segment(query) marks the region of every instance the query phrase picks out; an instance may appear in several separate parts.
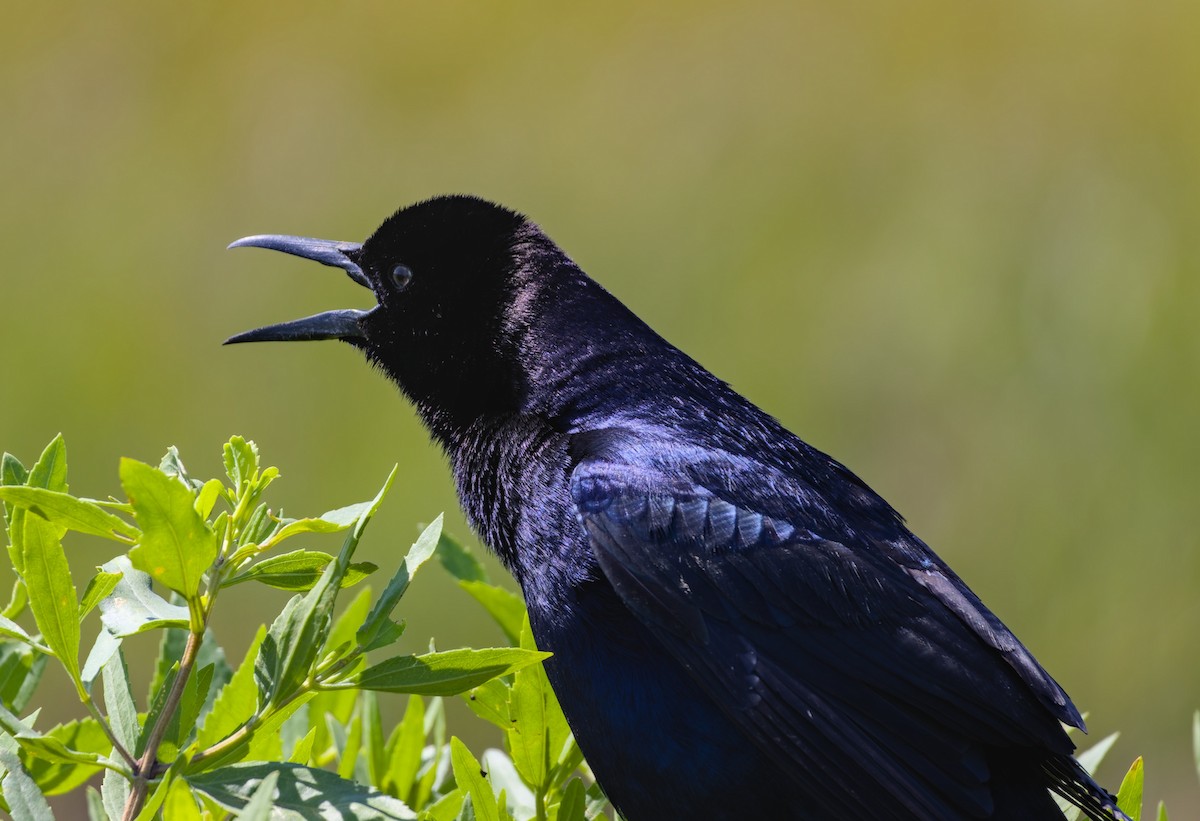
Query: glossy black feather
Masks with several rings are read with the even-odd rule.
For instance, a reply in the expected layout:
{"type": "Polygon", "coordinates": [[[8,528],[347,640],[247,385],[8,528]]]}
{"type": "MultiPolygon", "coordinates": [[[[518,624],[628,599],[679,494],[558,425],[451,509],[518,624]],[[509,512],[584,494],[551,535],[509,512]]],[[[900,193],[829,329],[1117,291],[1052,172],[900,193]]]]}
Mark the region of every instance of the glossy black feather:
{"type": "Polygon", "coordinates": [[[1083,727],[1069,698],[1015,637],[867,485],[841,465],[803,442],[655,333],[575,266],[537,227],[510,211],[470,197],[446,197],[400,210],[361,246],[299,240],[283,250],[319,247],[324,261],[366,278],[380,303],[343,336],[399,384],[450,457],[461,500],[471,521],[521,584],[539,646],[554,653],[546,668],[581,747],[610,798],[630,821],[706,818],[845,818],[868,819],[1062,818],[1047,790],[1055,789],[1095,818],[1110,818],[1111,798],[1080,769],[1060,723],[1083,727]],[[346,249],[344,259],[326,260],[331,248],[346,249]],[[388,277],[401,264],[407,276],[388,277]]]}

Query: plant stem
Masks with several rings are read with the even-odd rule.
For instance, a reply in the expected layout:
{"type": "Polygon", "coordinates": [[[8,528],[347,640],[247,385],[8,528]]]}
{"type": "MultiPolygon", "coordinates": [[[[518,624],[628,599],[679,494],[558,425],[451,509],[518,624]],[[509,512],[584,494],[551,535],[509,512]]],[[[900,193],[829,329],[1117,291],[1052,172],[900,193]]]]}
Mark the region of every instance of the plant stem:
{"type": "Polygon", "coordinates": [[[83,702],[88,711],[100,727],[113,746],[115,751],[125,760],[133,771],[137,770],[137,762],[132,755],[116,737],[104,716],[100,712],[90,695],[85,695],[83,702]]]}
{"type": "Polygon", "coordinates": [[[133,788],[124,809],[123,821],[133,821],[140,812],[147,796],[150,778],[157,761],[157,753],[171,719],[178,707],[186,684],[196,660],[203,636],[203,626],[199,632],[190,632],[180,664],[179,671],[156,722],[149,735],[142,757],[135,763],[133,788]]]}

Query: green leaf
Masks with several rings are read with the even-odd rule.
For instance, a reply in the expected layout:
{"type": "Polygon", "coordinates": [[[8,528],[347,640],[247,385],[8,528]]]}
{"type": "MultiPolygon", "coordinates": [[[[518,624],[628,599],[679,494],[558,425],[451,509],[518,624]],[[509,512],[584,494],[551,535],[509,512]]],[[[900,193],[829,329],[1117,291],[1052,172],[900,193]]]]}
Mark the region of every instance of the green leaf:
{"type": "Polygon", "coordinates": [[[6,617],[0,615],[0,636],[13,639],[29,645],[41,647],[47,649],[28,634],[26,630],[17,623],[6,617]]]}
{"type": "Polygon", "coordinates": [[[335,561],[329,563],[316,584],[304,597],[293,597],[273,623],[262,645],[256,669],[256,679],[264,696],[263,704],[276,704],[295,692],[309,675],[329,632],[332,611],[340,584],[348,569],[351,557],[368,523],[394,480],[397,471],[394,467],[383,487],[369,506],[363,511],[335,561]]]}
{"type": "MultiPolygon", "coordinates": [[[[328,564],[335,559],[332,555],[317,551],[298,550],[265,559],[253,565],[247,570],[225,581],[222,586],[227,587],[247,581],[257,581],[275,588],[294,591],[307,591],[313,587],[328,564]]],[[[341,587],[345,588],[357,583],[379,568],[370,562],[351,563],[341,581],[341,587]]]]}
{"type": "Polygon", "coordinates": [[[297,741],[289,755],[289,762],[307,766],[312,757],[313,748],[316,737],[316,728],[310,728],[304,736],[297,741]]]}
{"type": "Polygon", "coordinates": [[[425,737],[424,724],[424,702],[420,696],[413,695],[409,697],[402,720],[395,728],[386,746],[386,763],[383,779],[374,783],[380,783],[388,793],[408,800],[410,804],[415,804],[411,797],[421,763],[425,737]]]}
{"type": "Polygon", "coordinates": [[[123,818],[123,811],[130,792],[130,784],[128,780],[113,770],[107,770],[104,775],[101,786],[101,797],[110,818],[115,821],[123,818]]]}
{"type": "Polygon", "coordinates": [[[134,701],[128,676],[128,671],[123,652],[119,649],[103,667],[104,702],[108,712],[108,719],[114,735],[126,750],[133,750],[141,733],[136,705],[134,701]]]}
{"type": "Polygon", "coordinates": [[[1100,740],[1087,750],[1076,756],[1077,760],[1089,774],[1094,774],[1101,763],[1119,737],[1119,733],[1115,732],[1100,740]]]}
{"type": "Polygon", "coordinates": [[[194,671],[187,681],[177,710],[168,727],[167,738],[172,739],[181,750],[186,746],[189,738],[196,730],[196,722],[200,711],[207,698],[214,671],[213,665],[206,665],[194,671]]]}
{"type": "Polygon", "coordinates": [[[514,766],[512,761],[503,751],[496,749],[487,749],[481,757],[481,763],[493,790],[498,796],[497,804],[502,818],[508,817],[531,818],[535,816],[537,803],[534,794],[521,778],[514,766]]]}
{"type": "Polygon", "coordinates": [[[39,735],[17,734],[15,737],[22,750],[42,762],[92,765],[100,761],[102,754],[95,752],[76,750],[68,747],[59,739],[50,735],[39,735]]]}
{"type": "Polygon", "coordinates": [[[374,788],[347,781],[328,771],[286,763],[246,762],[187,777],[193,788],[207,795],[222,806],[235,812],[242,812],[259,790],[261,782],[273,773],[277,773],[278,785],[270,797],[277,813],[290,813],[299,818],[398,819],[406,821],[416,818],[416,814],[399,800],[385,795],[374,788]]]}
{"type": "Polygon", "coordinates": [[[217,536],[195,510],[193,494],[189,489],[149,465],[125,457],[120,464],[121,481],[142,531],[138,544],[128,553],[133,566],[187,598],[195,598],[198,594],[202,576],[216,558],[218,551],[217,536]]]}
{"type": "Polygon", "coordinates": [[[272,818],[273,803],[272,799],[276,791],[279,775],[278,771],[272,771],[263,778],[237,817],[243,821],[268,821],[272,818]]]}
{"type": "Polygon", "coordinates": [[[100,765],[88,764],[106,756],[112,746],[98,722],[90,718],[57,726],[49,731],[38,741],[31,741],[21,745],[25,754],[23,759],[26,770],[46,796],[62,794],[71,791],[84,783],[99,771],[100,765]],[[30,748],[27,744],[43,744],[49,740],[55,742],[54,750],[59,760],[52,760],[39,754],[35,757],[27,755],[30,748]],[[72,760],[62,761],[64,749],[72,760]]]}
{"type": "Polygon", "coordinates": [[[586,807],[586,797],[585,788],[581,779],[573,778],[567,784],[562,794],[562,798],[557,810],[555,821],[586,821],[585,811],[586,807]]]}
{"type": "Polygon", "coordinates": [[[463,743],[456,737],[452,737],[450,742],[451,746],[451,762],[457,784],[464,790],[474,809],[477,817],[483,821],[500,821],[496,798],[481,766],[463,743]]]}
{"type": "Polygon", "coordinates": [[[30,471],[26,484],[33,487],[38,487],[66,493],[69,488],[66,480],[67,472],[67,459],[65,443],[61,432],[49,443],[30,471]]]}
{"type": "Polygon", "coordinates": [[[361,713],[356,712],[350,723],[347,736],[341,745],[339,762],[337,768],[338,775],[346,779],[370,783],[368,778],[357,778],[356,774],[362,769],[360,756],[363,730],[361,713]]]}
{"type": "Polygon", "coordinates": [[[371,589],[367,587],[361,590],[337,618],[327,637],[323,652],[332,652],[344,647],[348,648],[353,643],[356,629],[364,622],[371,605],[371,589]]]}
{"type": "Polygon", "coordinates": [[[26,483],[28,476],[28,471],[17,457],[5,451],[0,459],[0,484],[7,485],[22,485],[26,483]]]}
{"type": "Polygon", "coordinates": [[[197,737],[197,745],[201,750],[210,747],[228,736],[254,715],[258,699],[258,692],[255,682],[255,664],[261,644],[266,635],[266,628],[260,626],[243,660],[228,683],[222,688],[197,737]]]}
{"type": "Polygon", "coordinates": [[[1131,821],[1140,821],[1142,812],[1143,798],[1144,774],[1143,758],[1139,756],[1135,760],[1124,778],[1118,791],[1117,800],[1118,807],[1130,817],[1131,821]]]}
{"type": "Polygon", "coordinates": [[[508,640],[514,645],[518,644],[521,628],[526,616],[526,610],[524,602],[519,595],[500,587],[477,581],[460,581],[459,586],[479,602],[498,624],[508,640]]]}
{"type": "MultiPolygon", "coordinates": [[[[68,489],[66,481],[66,453],[62,435],[58,434],[45,449],[26,477],[26,484],[31,487],[36,487],[65,493],[68,489]]],[[[9,520],[9,536],[10,544],[8,551],[14,567],[20,575],[24,574],[24,550],[23,546],[25,510],[19,508],[12,511],[9,520]]]]}
{"type": "Polygon", "coordinates": [[[168,771],[167,775],[160,781],[144,804],[141,811],[134,821],[152,821],[157,815],[166,798],[174,779],[172,771],[168,771]]]}
{"type": "Polygon", "coordinates": [[[14,581],[9,603],[4,608],[0,614],[9,619],[15,619],[23,612],[28,602],[27,590],[22,580],[18,577],[14,581]]]}
{"type": "Polygon", "coordinates": [[[93,787],[88,786],[86,793],[86,798],[89,821],[111,821],[111,820],[104,806],[101,794],[93,787]]]}
{"type": "Polygon", "coordinates": [[[1168,816],[1164,801],[1160,800],[1157,809],[1157,821],[1168,821],[1168,816]]]}
{"type": "Polygon", "coordinates": [[[588,803],[586,813],[587,819],[592,819],[597,818],[608,809],[609,803],[598,782],[594,782],[588,786],[586,792],[588,803]]]}
{"type": "Polygon", "coordinates": [[[177,447],[173,445],[171,445],[157,467],[159,471],[168,476],[176,477],[186,486],[190,489],[192,484],[185,467],[181,460],[177,447]]]}
{"type": "Polygon", "coordinates": [[[260,504],[251,515],[238,538],[238,545],[261,545],[277,527],[278,523],[271,515],[269,510],[265,504],[260,504]]]}
{"type": "Polygon", "coordinates": [[[464,694],[468,707],[478,716],[488,721],[501,729],[506,731],[510,728],[512,719],[509,710],[509,696],[510,686],[501,679],[494,679],[474,688],[464,694]]]}
{"type": "Polygon", "coordinates": [[[81,671],[81,678],[85,691],[90,693],[95,679],[114,654],[121,646],[123,639],[113,635],[107,628],[102,627],[81,671]]]}
{"type": "Polygon", "coordinates": [[[464,794],[463,790],[456,788],[437,799],[434,803],[424,806],[419,817],[421,821],[457,821],[464,802],[464,794]]]}
{"type": "Polygon", "coordinates": [[[466,547],[451,535],[443,532],[440,537],[436,550],[436,555],[439,561],[448,572],[458,580],[487,583],[489,581],[485,567],[479,559],[466,547]]]}
{"type": "Polygon", "coordinates": [[[551,654],[516,648],[500,648],[478,649],[463,648],[444,652],[393,657],[366,669],[352,678],[345,686],[384,692],[407,693],[431,696],[455,695],[480,685],[493,678],[509,674],[547,658],[551,654]]]}
{"type": "Polygon", "coordinates": [[[366,691],[360,695],[360,714],[362,718],[363,749],[367,766],[367,783],[381,785],[386,771],[387,760],[382,728],[382,719],[377,697],[374,692],[366,691]]]}
{"type": "MultiPolygon", "coordinates": [[[[162,690],[164,682],[173,669],[176,669],[185,652],[189,634],[188,630],[176,627],[169,627],[161,635],[153,673],[148,687],[146,700],[148,704],[153,703],[158,693],[162,690]]],[[[178,597],[173,594],[173,599],[178,597]]]]}
{"type": "Polygon", "coordinates": [[[280,528],[269,538],[268,543],[273,545],[293,536],[305,533],[331,533],[346,530],[352,526],[371,509],[372,502],[363,502],[326,512],[319,517],[283,521],[280,528]]]}
{"type": "Polygon", "coordinates": [[[267,716],[254,730],[249,739],[246,756],[252,760],[269,760],[277,761],[281,759],[283,750],[282,739],[282,728],[291,718],[308,704],[316,695],[312,690],[295,697],[287,704],[271,712],[267,716]]]}
{"type": "Polygon", "coordinates": [[[79,606],[79,618],[81,619],[89,613],[103,599],[110,595],[122,578],[123,574],[100,570],[89,582],[79,606]]]}
{"type": "Polygon", "coordinates": [[[3,795],[14,821],[39,821],[54,820],[54,815],[44,797],[34,781],[23,768],[16,754],[8,750],[0,750],[0,766],[7,770],[0,785],[3,791],[3,795]]]}
{"type": "Polygon", "coordinates": [[[104,510],[93,502],[82,500],[68,494],[36,487],[14,486],[0,486],[0,499],[14,507],[22,508],[54,524],[60,528],[131,544],[139,535],[138,529],[117,516],[104,510]]]}
{"type": "Polygon", "coordinates": [[[248,441],[240,436],[233,436],[223,448],[224,462],[226,473],[235,489],[235,495],[240,498],[248,484],[254,480],[258,472],[259,456],[256,444],[252,441],[248,441]]]}
{"type": "Polygon", "coordinates": [[[355,636],[359,644],[364,650],[376,649],[387,636],[396,634],[390,616],[419,568],[430,558],[437,546],[441,531],[443,516],[439,515],[421,534],[408,552],[402,564],[374,605],[366,620],[355,636]]]}
{"type": "Polygon", "coordinates": [[[164,627],[189,627],[189,614],[187,608],[170,604],[153,591],[151,577],[143,571],[135,569],[127,556],[119,556],[101,566],[102,571],[121,575],[112,593],[99,602],[102,623],[116,636],[126,636],[164,627]]]}
{"type": "Polygon", "coordinates": [[[196,797],[187,781],[181,778],[174,778],[167,791],[162,807],[162,817],[171,821],[203,821],[196,797]]]}
{"type": "MultiPolygon", "coordinates": [[[[544,794],[548,787],[551,764],[557,761],[570,734],[543,669],[539,664],[518,671],[509,692],[510,727],[505,733],[514,764],[521,776],[536,790],[544,794]]],[[[528,649],[534,645],[530,634],[527,629],[522,635],[522,643],[528,649]]]]}
{"type": "MultiPolygon", "coordinates": [[[[177,662],[171,668],[150,700],[149,708],[133,753],[135,757],[140,758],[143,754],[149,741],[152,730],[156,725],[166,705],[167,698],[179,671],[179,666],[177,662]]],[[[172,745],[167,743],[164,736],[164,741],[158,746],[157,757],[164,761],[173,762],[178,751],[170,749],[172,745]]]]}
{"type": "Polygon", "coordinates": [[[211,479],[204,483],[200,489],[193,505],[198,515],[203,519],[207,519],[221,494],[225,490],[224,485],[219,479],[211,479]]]}
{"type": "Polygon", "coordinates": [[[69,565],[53,525],[35,516],[26,516],[23,522],[22,553],[23,575],[30,597],[30,606],[45,643],[51,648],[77,686],[81,687],[79,660],[80,632],[76,591],[72,582],[69,565]]]}
{"type": "Polygon", "coordinates": [[[0,702],[15,711],[24,710],[42,677],[49,657],[25,645],[5,642],[0,644],[0,702]]]}

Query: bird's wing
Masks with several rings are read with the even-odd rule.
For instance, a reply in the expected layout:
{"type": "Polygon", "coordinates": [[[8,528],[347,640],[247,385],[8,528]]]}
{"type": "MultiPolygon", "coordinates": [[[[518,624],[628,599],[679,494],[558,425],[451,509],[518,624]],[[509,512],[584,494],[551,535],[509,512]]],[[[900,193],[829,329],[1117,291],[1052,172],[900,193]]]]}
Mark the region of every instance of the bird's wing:
{"type": "MultiPolygon", "coordinates": [[[[1069,754],[1072,748],[1055,719],[1081,724],[1066,695],[1000,621],[919,540],[892,544],[866,537],[837,541],[812,533],[801,516],[768,516],[756,494],[730,489],[749,486],[734,475],[741,468],[732,461],[704,475],[654,475],[655,471],[609,458],[579,461],[571,476],[571,496],[600,568],[621,599],[754,743],[802,780],[843,787],[849,809],[865,772],[909,812],[926,819],[990,814],[984,747],[1027,745],[1069,754]]],[[[786,492],[787,481],[770,475],[756,485],[786,492]]]]}

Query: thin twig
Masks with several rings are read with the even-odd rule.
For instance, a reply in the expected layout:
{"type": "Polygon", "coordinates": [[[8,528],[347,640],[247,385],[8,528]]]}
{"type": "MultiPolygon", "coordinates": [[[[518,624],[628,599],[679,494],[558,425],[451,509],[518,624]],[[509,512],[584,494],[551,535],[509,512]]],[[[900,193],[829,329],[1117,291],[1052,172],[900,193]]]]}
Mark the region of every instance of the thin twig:
{"type": "Polygon", "coordinates": [[[165,734],[171,719],[178,707],[186,684],[197,657],[203,636],[202,632],[190,632],[175,680],[154,726],[151,731],[141,758],[136,762],[134,785],[124,810],[123,821],[133,821],[138,816],[145,801],[149,786],[149,781],[156,763],[158,748],[165,734]]]}

